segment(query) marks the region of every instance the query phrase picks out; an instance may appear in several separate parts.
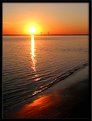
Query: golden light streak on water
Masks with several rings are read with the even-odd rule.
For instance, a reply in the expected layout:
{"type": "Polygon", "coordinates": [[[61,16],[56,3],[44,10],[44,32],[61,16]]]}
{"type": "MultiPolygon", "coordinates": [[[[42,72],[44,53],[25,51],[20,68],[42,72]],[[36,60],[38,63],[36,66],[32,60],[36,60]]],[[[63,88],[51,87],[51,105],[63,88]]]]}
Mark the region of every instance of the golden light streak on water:
{"type": "Polygon", "coordinates": [[[35,53],[35,44],[34,35],[31,35],[31,56],[32,64],[32,68],[36,73],[36,66],[35,53]]]}

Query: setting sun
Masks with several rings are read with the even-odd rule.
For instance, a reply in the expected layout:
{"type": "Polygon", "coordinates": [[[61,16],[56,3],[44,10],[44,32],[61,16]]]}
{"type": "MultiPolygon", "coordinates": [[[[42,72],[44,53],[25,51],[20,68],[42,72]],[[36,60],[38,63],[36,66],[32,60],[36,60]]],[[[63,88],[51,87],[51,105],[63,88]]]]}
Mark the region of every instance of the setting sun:
{"type": "Polygon", "coordinates": [[[42,31],[41,27],[38,23],[34,22],[29,23],[28,21],[23,27],[23,33],[26,34],[40,34],[41,30],[42,31]]]}
{"type": "Polygon", "coordinates": [[[37,31],[36,30],[35,27],[30,27],[29,30],[30,33],[33,34],[37,31]]]}
{"type": "Polygon", "coordinates": [[[3,100],[2,101],[2,118],[5,119],[50,119],[54,119],[61,118],[59,119],[68,118],[78,118],[89,119],[90,112],[88,111],[89,103],[89,81],[90,83],[89,74],[90,76],[89,67],[90,69],[89,62],[89,44],[91,40],[89,36],[91,32],[89,31],[90,25],[89,26],[90,13],[89,8],[90,10],[90,2],[84,2],[69,2],[53,3],[49,2],[45,3],[42,2],[38,3],[31,2],[25,4],[24,2],[20,3],[13,3],[3,2],[2,7],[2,42],[3,46],[2,47],[3,52],[2,61],[3,62],[2,67],[3,72],[2,75],[2,80],[3,84],[2,93],[3,100]]]}
{"type": "Polygon", "coordinates": [[[61,4],[55,4],[43,3],[39,4],[37,3],[17,4],[19,3],[13,4],[9,4],[5,3],[3,9],[3,34],[5,35],[9,34],[8,35],[28,35],[32,34],[39,35],[42,33],[43,34],[48,34],[48,32],[51,34],[71,34],[69,35],[76,34],[88,34],[88,4],[85,3],[81,4],[65,4],[67,3],[61,4]],[[11,10],[12,12],[9,11],[11,10]],[[79,14],[76,14],[77,13],[79,14]]]}

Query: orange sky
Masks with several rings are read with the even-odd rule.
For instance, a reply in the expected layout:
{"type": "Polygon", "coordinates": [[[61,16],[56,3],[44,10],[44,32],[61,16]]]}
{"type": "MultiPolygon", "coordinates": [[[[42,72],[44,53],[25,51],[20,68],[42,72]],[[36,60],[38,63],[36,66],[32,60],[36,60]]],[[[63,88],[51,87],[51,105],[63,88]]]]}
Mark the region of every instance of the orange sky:
{"type": "Polygon", "coordinates": [[[3,3],[3,34],[30,34],[29,31],[29,29],[33,26],[34,26],[36,30],[35,34],[40,34],[41,32],[45,34],[46,34],[49,32],[52,34],[88,34],[88,24],[89,18],[88,7],[88,3],[3,3]]]}

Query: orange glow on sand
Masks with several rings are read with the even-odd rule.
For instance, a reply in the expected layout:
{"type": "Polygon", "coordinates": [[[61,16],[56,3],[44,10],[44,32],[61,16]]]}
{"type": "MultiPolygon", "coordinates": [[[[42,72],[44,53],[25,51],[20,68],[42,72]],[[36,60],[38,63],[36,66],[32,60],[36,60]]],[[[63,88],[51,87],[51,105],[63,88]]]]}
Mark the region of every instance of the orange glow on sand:
{"type": "Polygon", "coordinates": [[[24,107],[18,112],[17,112],[15,117],[22,118],[36,118],[42,116],[43,116],[43,117],[47,115],[48,116],[50,112],[50,115],[52,115],[52,113],[56,113],[57,110],[53,109],[52,107],[54,106],[56,108],[58,103],[60,103],[61,99],[57,94],[52,95],[48,94],[50,95],[43,96],[39,98],[31,103],[24,105],[24,107]],[[53,100],[53,96],[55,99],[56,100],[53,100]]]}

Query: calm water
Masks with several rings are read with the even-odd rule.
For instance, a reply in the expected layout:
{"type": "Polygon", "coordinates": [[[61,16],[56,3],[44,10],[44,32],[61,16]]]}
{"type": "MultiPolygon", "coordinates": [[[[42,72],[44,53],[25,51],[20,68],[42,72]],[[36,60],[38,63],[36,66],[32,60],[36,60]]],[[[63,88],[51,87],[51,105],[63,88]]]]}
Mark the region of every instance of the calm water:
{"type": "Polygon", "coordinates": [[[25,104],[29,101],[30,101],[32,97],[43,91],[51,86],[53,86],[53,84],[57,83],[65,78],[71,74],[73,74],[70,72],[73,72],[81,68],[82,68],[88,64],[88,36],[64,36],[40,37],[36,37],[32,36],[28,37],[14,37],[4,36],[3,39],[3,110],[4,116],[8,115],[9,112],[16,111],[20,106],[25,104]]]}

